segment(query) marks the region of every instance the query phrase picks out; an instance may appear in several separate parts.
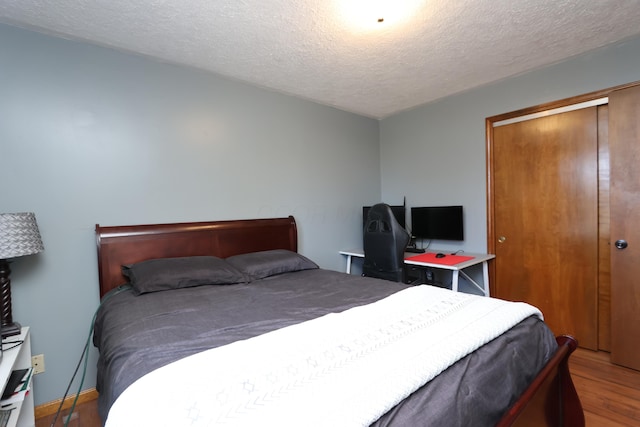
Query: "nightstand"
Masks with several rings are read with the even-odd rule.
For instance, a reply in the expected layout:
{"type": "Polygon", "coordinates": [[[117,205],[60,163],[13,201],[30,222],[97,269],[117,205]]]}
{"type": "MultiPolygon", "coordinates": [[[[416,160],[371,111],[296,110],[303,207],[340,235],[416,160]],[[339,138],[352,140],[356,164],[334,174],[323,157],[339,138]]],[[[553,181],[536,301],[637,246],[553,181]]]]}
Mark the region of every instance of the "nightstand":
{"type": "MultiPolygon", "coordinates": [[[[0,361],[0,381],[3,391],[6,386],[7,382],[13,370],[31,368],[31,357],[30,336],[28,327],[21,327],[21,334],[8,337],[2,340],[2,358],[0,361]]],[[[6,409],[13,408],[8,426],[29,427],[35,426],[34,407],[34,403],[33,394],[31,389],[33,376],[31,375],[28,380],[27,386],[25,390],[5,400],[0,400],[1,409],[6,409]]]]}

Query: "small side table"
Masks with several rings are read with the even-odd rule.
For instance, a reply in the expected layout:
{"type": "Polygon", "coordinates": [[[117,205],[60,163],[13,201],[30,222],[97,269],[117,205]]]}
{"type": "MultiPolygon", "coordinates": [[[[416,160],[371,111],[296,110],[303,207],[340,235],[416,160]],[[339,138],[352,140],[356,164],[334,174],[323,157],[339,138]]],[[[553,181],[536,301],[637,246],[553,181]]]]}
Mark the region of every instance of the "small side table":
{"type": "MultiPolygon", "coordinates": [[[[0,382],[3,391],[6,386],[12,371],[18,369],[31,369],[31,352],[29,327],[21,327],[21,334],[8,337],[2,340],[2,358],[0,361],[0,382]]],[[[31,427],[35,426],[34,402],[32,388],[32,382],[33,374],[29,378],[26,390],[15,395],[5,400],[0,400],[0,406],[4,409],[12,409],[11,417],[8,424],[9,427],[31,427]]]]}

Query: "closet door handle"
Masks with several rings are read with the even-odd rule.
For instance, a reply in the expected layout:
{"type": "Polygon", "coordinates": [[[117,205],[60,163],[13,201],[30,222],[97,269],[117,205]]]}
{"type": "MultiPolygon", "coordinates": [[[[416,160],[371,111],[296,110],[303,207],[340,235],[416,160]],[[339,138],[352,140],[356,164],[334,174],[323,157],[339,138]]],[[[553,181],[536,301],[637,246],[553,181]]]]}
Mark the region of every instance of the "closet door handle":
{"type": "Polygon", "coordinates": [[[627,248],[628,244],[627,241],[620,239],[622,240],[618,240],[615,242],[615,246],[616,248],[621,250],[627,248]]]}

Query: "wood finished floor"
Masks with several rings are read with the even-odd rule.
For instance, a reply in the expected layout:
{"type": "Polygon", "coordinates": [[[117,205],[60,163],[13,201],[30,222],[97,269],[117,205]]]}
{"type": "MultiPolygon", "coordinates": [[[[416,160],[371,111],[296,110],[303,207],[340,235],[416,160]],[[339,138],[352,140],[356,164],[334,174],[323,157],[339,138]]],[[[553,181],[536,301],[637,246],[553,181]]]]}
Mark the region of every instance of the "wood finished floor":
{"type": "Polygon", "coordinates": [[[586,427],[615,427],[622,426],[635,427],[640,426],[640,372],[611,364],[609,354],[605,352],[598,352],[582,349],[577,349],[570,359],[570,369],[574,383],[581,401],[585,415],[586,427]]]}

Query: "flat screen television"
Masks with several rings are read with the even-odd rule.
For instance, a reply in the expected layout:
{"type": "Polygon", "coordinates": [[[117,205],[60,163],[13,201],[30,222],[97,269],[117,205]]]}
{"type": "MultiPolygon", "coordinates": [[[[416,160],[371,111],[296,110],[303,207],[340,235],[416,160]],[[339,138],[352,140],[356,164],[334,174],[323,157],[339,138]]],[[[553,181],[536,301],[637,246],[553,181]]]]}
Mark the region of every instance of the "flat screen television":
{"type": "MultiPolygon", "coordinates": [[[[397,205],[395,206],[390,206],[395,218],[400,225],[404,228],[406,228],[406,210],[405,206],[401,205],[397,205]]],[[[366,221],[369,209],[372,207],[370,206],[363,206],[363,229],[366,224],[366,221]]]]}
{"type": "Polygon", "coordinates": [[[433,240],[443,240],[460,241],[464,240],[463,213],[463,206],[436,206],[432,207],[411,207],[411,234],[417,238],[433,240]]]}

